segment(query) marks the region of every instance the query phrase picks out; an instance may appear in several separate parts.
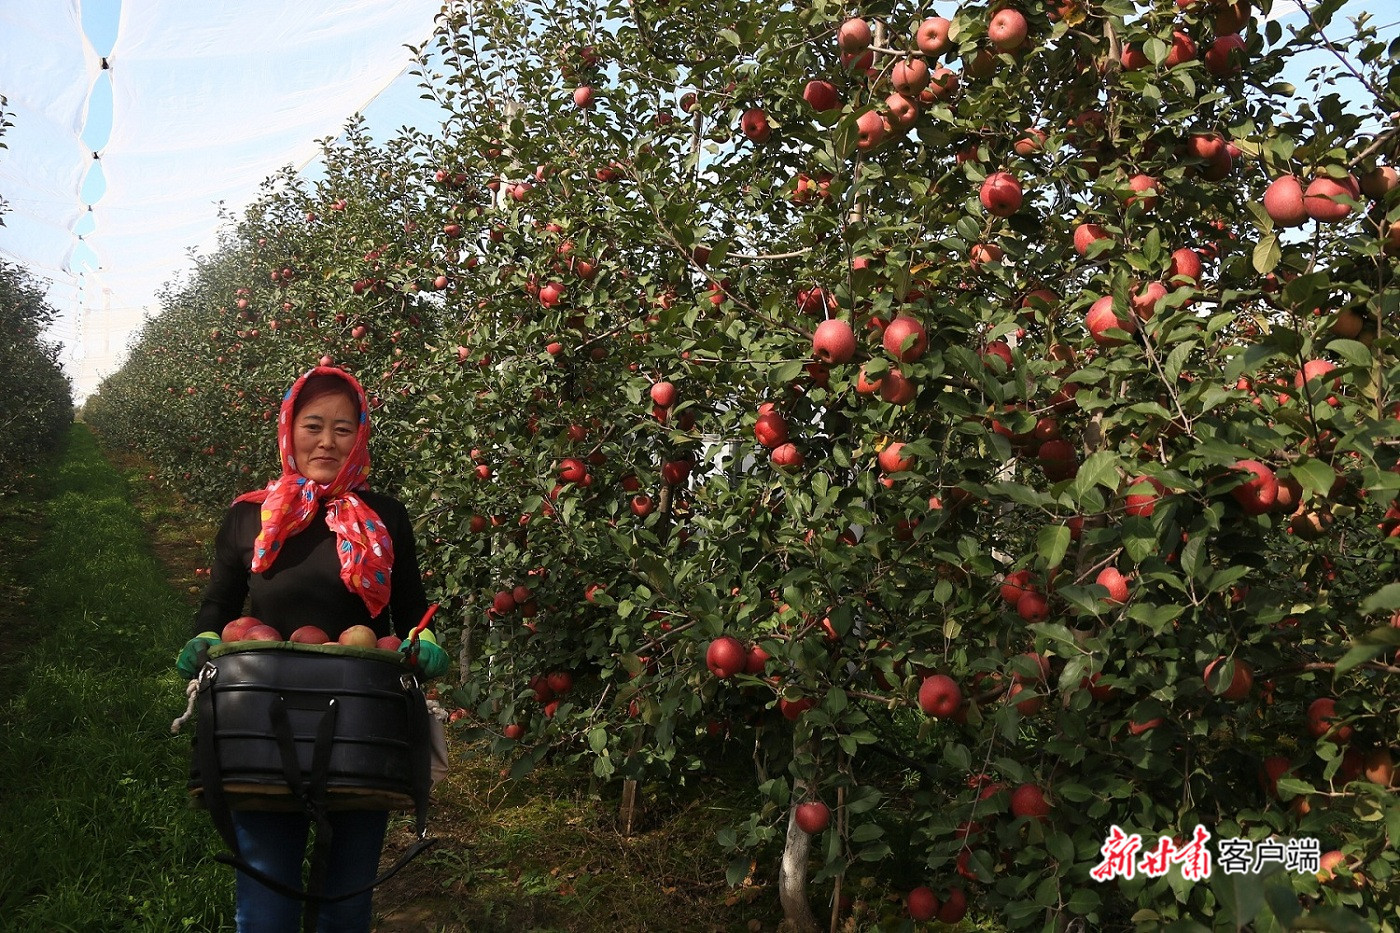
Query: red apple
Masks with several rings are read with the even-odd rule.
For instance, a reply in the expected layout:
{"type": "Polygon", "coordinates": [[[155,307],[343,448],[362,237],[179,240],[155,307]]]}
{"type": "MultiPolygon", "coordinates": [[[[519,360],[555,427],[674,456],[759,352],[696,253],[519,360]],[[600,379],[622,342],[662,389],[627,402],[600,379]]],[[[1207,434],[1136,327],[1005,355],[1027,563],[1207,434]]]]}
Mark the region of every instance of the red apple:
{"type": "Polygon", "coordinates": [[[1034,591],[1034,574],[1029,569],[1022,569],[1007,573],[1004,577],[999,589],[1000,598],[1010,606],[1014,608],[1025,593],[1034,591]]]}
{"type": "Polygon", "coordinates": [[[1197,55],[1197,48],[1194,42],[1188,34],[1180,30],[1174,30],[1170,49],[1164,63],[1167,68],[1171,68],[1188,61],[1196,60],[1197,55]]]}
{"type": "Polygon", "coordinates": [[[1046,621],[1050,617],[1049,603],[1045,596],[1036,590],[1032,589],[1024,592],[1017,600],[1015,604],[1015,609],[1018,615],[1028,623],[1033,624],[1046,621]]]}
{"type": "Polygon", "coordinates": [[[841,100],[836,86],[829,81],[821,80],[810,80],[805,86],[803,92],[803,98],[815,111],[823,112],[841,108],[841,100]]]}
{"type": "Polygon", "coordinates": [[[884,140],[886,133],[885,123],[878,111],[868,110],[857,119],[858,147],[863,151],[868,151],[877,147],[884,140]]]}
{"type": "Polygon", "coordinates": [[[663,408],[669,408],[675,403],[677,396],[677,389],[671,382],[661,381],[652,385],[650,392],[650,398],[654,404],[663,408]]]}
{"type": "Polygon", "coordinates": [[[1182,247],[1173,251],[1167,274],[1168,281],[1176,286],[1185,282],[1195,285],[1199,284],[1203,269],[1203,265],[1200,256],[1195,250],[1188,247],[1182,247]]]}
{"type": "Polygon", "coordinates": [[[962,701],[962,693],[957,683],[949,676],[942,674],[934,674],[924,678],[919,689],[918,702],[921,709],[929,716],[945,718],[954,715],[962,701]]]}
{"type": "Polygon", "coordinates": [[[1208,71],[1218,77],[1225,77],[1236,74],[1243,70],[1246,59],[1246,44],[1240,35],[1232,33],[1228,34],[1218,34],[1204,56],[1204,62],[1208,71]]]}
{"type": "Polygon", "coordinates": [[[988,176],[981,185],[979,199],[988,212],[996,216],[1007,217],[1019,210],[1023,201],[1023,190],[1019,181],[1008,172],[997,172],[988,176]]]}
{"type": "Polygon", "coordinates": [[[1218,133],[1210,132],[1208,133],[1195,133],[1188,137],[1186,144],[1186,148],[1189,154],[1197,158],[1208,161],[1213,160],[1226,151],[1226,139],[1218,133]]]}
{"type": "Polygon", "coordinates": [[[582,459],[569,457],[562,459],[559,466],[559,476],[560,482],[569,483],[583,483],[588,476],[588,468],[582,459]]]}
{"type": "Polygon", "coordinates": [[[927,334],[923,325],[915,318],[901,315],[897,317],[886,326],[882,340],[883,346],[887,353],[902,362],[912,362],[918,360],[926,352],[928,341],[927,334]]]}
{"type": "Polygon", "coordinates": [[[1085,324],[1095,344],[1106,347],[1114,347],[1128,343],[1126,339],[1112,335],[1109,331],[1115,329],[1131,334],[1137,331],[1136,317],[1131,315],[1119,316],[1114,309],[1113,296],[1107,295],[1096,300],[1086,315],[1085,324]]]}
{"type": "Polygon", "coordinates": [[[1221,683],[1222,675],[1213,675],[1218,667],[1223,667],[1226,657],[1222,656],[1210,662],[1204,669],[1203,678],[1208,690],[1228,700],[1237,701],[1245,699],[1249,696],[1254,682],[1252,670],[1248,664],[1240,659],[1234,659],[1234,666],[1232,678],[1228,684],[1221,683]]]}
{"type": "Polygon", "coordinates": [[[1043,820],[1050,813],[1050,807],[1041,788],[1036,785],[1027,783],[1018,786],[1010,794],[1010,808],[1013,815],[1019,817],[1032,817],[1043,820]]]}
{"type": "Polygon", "coordinates": [[[1149,321],[1154,315],[1159,302],[1168,296],[1168,290],[1162,283],[1153,281],[1147,284],[1141,292],[1132,297],[1131,304],[1136,317],[1143,321],[1149,321]]]}
{"type": "Polygon", "coordinates": [[[1128,486],[1124,499],[1124,513],[1129,516],[1140,517],[1148,517],[1153,514],[1156,505],[1165,489],[1164,485],[1154,477],[1139,477],[1128,486]]]}
{"type": "Polygon", "coordinates": [[[869,48],[873,40],[871,28],[865,20],[858,18],[850,18],[843,22],[837,32],[837,44],[841,52],[851,55],[858,55],[869,48]]]}
{"type": "Polygon", "coordinates": [[[1111,240],[1110,235],[1098,223],[1086,222],[1077,226],[1073,235],[1073,241],[1076,252],[1081,256],[1086,256],[1092,243],[1101,240],[1111,240]]]}
{"type": "Polygon", "coordinates": [[[1369,197],[1378,200],[1384,199],[1390,192],[1400,185],[1400,174],[1392,166],[1378,165],[1360,177],[1359,184],[1361,191],[1369,197]]]}
{"type": "Polygon", "coordinates": [[[757,643],[750,646],[746,654],[744,672],[755,676],[763,674],[771,655],[757,643]]]}
{"type": "Polygon", "coordinates": [[[396,635],[391,634],[376,639],[375,647],[382,650],[393,651],[397,652],[402,645],[402,640],[396,635]]]}
{"type": "Polygon", "coordinates": [[[1272,469],[1259,461],[1251,459],[1244,459],[1236,462],[1232,467],[1233,472],[1249,473],[1250,478],[1245,482],[1232,488],[1231,494],[1239,504],[1244,512],[1249,515],[1262,515],[1273,508],[1278,495],[1279,483],[1272,469]]]}
{"type": "Polygon", "coordinates": [[[794,818],[799,828],[809,834],[816,834],[822,832],[830,825],[830,811],[827,805],[819,801],[808,801],[798,805],[795,811],[794,818]]]}
{"type": "Polygon", "coordinates": [[[905,446],[903,442],[891,442],[877,456],[878,464],[882,471],[888,474],[900,473],[909,470],[913,464],[913,457],[902,457],[902,451],[905,446]]]}
{"type": "Polygon", "coordinates": [[[1304,194],[1301,184],[1295,175],[1282,175],[1274,180],[1265,190],[1262,202],[1266,212],[1276,225],[1289,227],[1302,225],[1308,218],[1308,213],[1304,205],[1304,194]]]}
{"type": "Polygon", "coordinates": [[[940,922],[946,924],[957,924],[965,917],[967,910],[967,900],[964,891],[958,887],[950,890],[946,899],[937,913],[937,917],[940,922]]]}
{"type": "Polygon", "coordinates": [[[931,889],[925,886],[919,886],[909,891],[905,901],[910,918],[918,922],[922,922],[932,919],[939,910],[939,902],[931,889]]]}
{"type": "Polygon", "coordinates": [[[887,96],[885,103],[890,130],[898,132],[906,131],[916,123],[920,114],[919,105],[916,98],[912,98],[901,93],[897,92],[887,96]]]}
{"type": "Polygon", "coordinates": [[[987,32],[988,38],[1000,51],[1011,51],[1021,46],[1027,37],[1028,31],[1028,24],[1024,15],[1020,11],[1007,7],[994,14],[989,22],[987,32]]]}
{"type": "Polygon", "coordinates": [[[592,87],[585,85],[575,89],[573,93],[573,101],[576,106],[581,109],[587,109],[592,106],[594,99],[594,92],[592,87]]]}
{"type": "Polygon", "coordinates": [[[706,665],[712,674],[721,679],[730,678],[745,670],[747,653],[742,643],[736,637],[725,635],[714,639],[706,650],[706,665]]]}
{"type": "Polygon", "coordinates": [[[1077,474],[1079,466],[1076,451],[1070,443],[1062,438],[1043,442],[1037,450],[1037,460],[1046,477],[1055,482],[1071,478],[1077,474]]]}
{"type": "Polygon", "coordinates": [[[551,281],[540,287],[538,297],[541,304],[546,307],[553,307],[559,304],[563,299],[565,292],[563,286],[556,282],[551,281]]]}
{"type": "Polygon", "coordinates": [[[775,467],[786,470],[793,469],[799,469],[805,464],[805,457],[793,443],[781,443],[771,451],[770,460],[775,467]]]}
{"type": "Polygon", "coordinates": [[[345,628],[337,638],[337,642],[342,645],[370,648],[375,647],[378,637],[374,630],[369,625],[357,624],[345,628]]]}
{"type": "Polygon", "coordinates": [[[924,59],[911,57],[898,61],[891,70],[891,86],[900,93],[915,99],[928,85],[930,80],[930,69],[924,59]]]}
{"type": "Polygon", "coordinates": [[[1344,219],[1353,212],[1351,206],[1340,199],[1356,200],[1360,198],[1360,189],[1356,178],[1348,174],[1340,180],[1325,176],[1318,176],[1311,181],[1305,190],[1303,202],[1306,213],[1315,220],[1325,223],[1334,223],[1344,219]]]}
{"type": "Polygon", "coordinates": [[[850,324],[844,320],[832,318],[824,321],[817,326],[813,338],[813,351],[816,358],[827,364],[836,364],[848,362],[853,358],[857,346],[854,332],[850,324]]]}
{"type": "Polygon", "coordinates": [[[1347,743],[1352,736],[1353,730],[1351,726],[1345,725],[1334,727],[1334,721],[1336,717],[1336,701],[1329,697],[1323,697],[1314,700],[1309,706],[1306,713],[1306,723],[1308,731],[1312,736],[1319,738],[1330,734],[1330,738],[1339,744],[1347,743]]]}
{"type": "Polygon", "coordinates": [[[916,45],[920,51],[931,59],[935,59],[947,49],[950,43],[948,34],[952,22],[940,16],[933,16],[924,19],[916,29],[915,38],[916,45]]]}
{"type": "Polygon", "coordinates": [[[795,721],[800,718],[802,714],[816,705],[816,701],[811,697],[801,697],[795,700],[791,700],[784,696],[779,698],[778,705],[781,714],[790,721],[795,721]]]}
{"type": "Polygon", "coordinates": [[[939,66],[931,73],[929,85],[920,95],[921,103],[927,104],[953,96],[959,88],[960,78],[957,72],[945,66],[939,66]]]}
{"type": "Polygon", "coordinates": [[[242,640],[253,641],[279,641],[283,640],[282,634],[275,628],[269,625],[263,624],[258,624],[247,629],[242,636],[242,640]]]}
{"type": "Polygon", "coordinates": [[[511,723],[504,726],[503,734],[505,738],[513,741],[517,741],[524,735],[524,729],[522,725],[518,723],[511,723]]]}
{"type": "Polygon", "coordinates": [[[1135,71],[1150,66],[1150,61],[1139,45],[1133,44],[1125,44],[1120,55],[1120,65],[1123,71],[1135,71]]]}
{"type": "Polygon", "coordinates": [[[1124,198],[1124,204],[1131,205],[1135,203],[1141,204],[1144,210],[1152,210],[1158,202],[1157,192],[1161,190],[1159,181],[1154,177],[1140,172],[1131,176],[1128,180],[1128,186],[1135,194],[1124,198]]]}
{"type": "Polygon", "coordinates": [[[765,109],[754,107],[745,111],[741,118],[741,130],[746,137],[757,144],[767,142],[771,135],[771,129],[765,109]]]}
{"type": "Polygon", "coordinates": [[[288,641],[295,643],[321,645],[331,640],[328,633],[318,626],[310,625],[305,625],[296,629],[290,634],[288,641]]]}
{"type": "Polygon", "coordinates": [[[253,627],[264,624],[260,619],[250,616],[243,616],[235,619],[226,624],[221,631],[221,640],[228,642],[244,640],[247,631],[253,627]]]}
{"type": "Polygon", "coordinates": [[[762,446],[773,449],[786,442],[788,438],[788,428],[786,420],[779,412],[769,410],[758,415],[754,428],[755,438],[762,446]]]}
{"type": "Polygon", "coordinates": [[[1128,582],[1121,572],[1114,567],[1106,566],[1097,574],[1095,582],[1099,585],[1105,587],[1108,593],[1104,601],[1120,605],[1127,602],[1130,594],[1128,582]]]}

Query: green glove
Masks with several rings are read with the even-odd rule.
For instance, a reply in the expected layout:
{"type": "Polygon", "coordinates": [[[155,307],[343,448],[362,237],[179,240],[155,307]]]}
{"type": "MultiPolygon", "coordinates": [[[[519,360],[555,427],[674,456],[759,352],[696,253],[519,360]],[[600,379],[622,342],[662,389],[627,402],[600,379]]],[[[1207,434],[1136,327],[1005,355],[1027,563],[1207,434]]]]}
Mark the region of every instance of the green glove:
{"type": "Polygon", "coordinates": [[[420,637],[416,643],[416,653],[414,650],[415,642],[407,640],[403,642],[399,650],[417,670],[423,679],[428,680],[440,677],[448,671],[450,664],[449,656],[436,642],[426,637],[420,637]]]}
{"type": "Polygon", "coordinates": [[[208,649],[214,645],[220,644],[221,640],[216,633],[205,632],[189,640],[180,652],[177,659],[176,666],[179,673],[187,679],[193,679],[205,662],[208,649]]]}

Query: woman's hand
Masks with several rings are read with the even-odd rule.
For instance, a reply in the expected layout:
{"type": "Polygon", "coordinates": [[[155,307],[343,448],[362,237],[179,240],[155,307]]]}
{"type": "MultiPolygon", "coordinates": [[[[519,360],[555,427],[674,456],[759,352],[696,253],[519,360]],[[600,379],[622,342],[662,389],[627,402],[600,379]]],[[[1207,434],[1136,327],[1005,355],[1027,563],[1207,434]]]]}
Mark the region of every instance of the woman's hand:
{"type": "Polygon", "coordinates": [[[416,641],[408,640],[404,641],[399,650],[417,670],[420,676],[425,680],[437,678],[446,673],[450,665],[450,657],[436,642],[430,632],[424,630],[416,641]]]}
{"type": "Polygon", "coordinates": [[[188,641],[179,654],[177,658],[176,666],[179,673],[187,679],[193,679],[205,662],[208,650],[211,646],[221,644],[221,638],[214,632],[203,632],[188,641]]]}

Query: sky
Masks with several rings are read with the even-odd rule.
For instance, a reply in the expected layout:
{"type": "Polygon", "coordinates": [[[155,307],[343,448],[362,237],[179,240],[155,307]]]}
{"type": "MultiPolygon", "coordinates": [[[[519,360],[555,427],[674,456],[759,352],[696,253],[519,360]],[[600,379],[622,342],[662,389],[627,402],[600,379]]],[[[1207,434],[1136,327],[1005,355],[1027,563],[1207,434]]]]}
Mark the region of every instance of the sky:
{"type": "Polygon", "coordinates": [[[47,337],[63,347],[60,359],[80,401],[120,364],[130,338],[157,306],[156,292],[193,266],[189,254],[211,252],[222,224],[219,208],[236,217],[259,193],[260,183],[288,164],[314,175],[320,139],[337,136],[353,113],[364,112],[372,137],[385,138],[405,123],[431,129],[441,117],[434,106],[421,100],[406,44],[426,41],[443,0],[250,0],[214,5],[175,0],[115,0],[45,0],[41,3],[0,2],[0,86],[13,121],[0,150],[0,190],[10,209],[0,226],[0,257],[26,268],[59,314],[47,337]]]}
{"type": "MultiPolygon", "coordinates": [[[[77,217],[71,227],[52,230],[72,245],[66,261],[31,270],[50,285],[49,300],[61,314],[49,337],[65,346],[60,358],[81,401],[121,361],[127,338],[155,308],[154,292],[189,266],[188,251],[213,249],[220,225],[215,200],[236,213],[256,196],[261,181],[289,163],[314,176],[316,139],[337,135],[353,112],[362,111],[371,135],[383,139],[403,125],[436,126],[441,114],[421,99],[417,80],[405,72],[409,59],[400,39],[384,39],[391,27],[420,42],[427,37],[438,0],[245,0],[212,8],[182,0],[135,0],[122,18],[122,0],[47,0],[32,7],[0,5],[0,34],[10,21],[67,14],[78,19],[95,57],[111,56],[112,71],[95,71],[80,139],[37,164],[56,164],[97,152],[102,159],[87,158],[77,203],[60,195],[53,205],[54,217],[77,217]],[[169,79],[186,82],[188,87],[168,88],[169,79]],[[369,64],[354,61],[362,47],[369,64]],[[115,95],[110,75],[119,76],[115,95]],[[114,127],[113,112],[125,117],[114,127]]],[[[26,223],[49,209],[33,201],[19,204],[0,229],[0,256],[22,261],[26,223]]],[[[1343,16],[1370,9],[1384,37],[1393,38],[1400,27],[1400,7],[1348,0],[1343,16]]],[[[12,71],[3,91],[14,105],[30,72],[12,71]]],[[[1273,14],[1289,27],[1302,20],[1290,1],[1278,0],[1273,14]]],[[[1306,69],[1326,59],[1322,54],[1298,62],[1293,79],[1303,92],[1306,69]]],[[[19,146],[24,128],[16,126],[4,137],[13,150],[0,150],[0,166],[19,146]]]]}

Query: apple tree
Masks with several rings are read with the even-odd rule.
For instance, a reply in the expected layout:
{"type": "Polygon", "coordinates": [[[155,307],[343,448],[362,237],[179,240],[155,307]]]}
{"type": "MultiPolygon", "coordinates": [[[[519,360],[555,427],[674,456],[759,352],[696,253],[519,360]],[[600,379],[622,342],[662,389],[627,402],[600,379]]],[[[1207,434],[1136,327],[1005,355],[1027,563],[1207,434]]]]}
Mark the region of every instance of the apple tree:
{"type": "Polygon", "coordinates": [[[419,514],[427,568],[454,619],[469,737],[510,758],[517,778],[550,755],[608,780],[685,783],[725,762],[749,761],[748,808],[717,833],[735,884],[760,856],[776,869],[784,912],[795,930],[846,922],[887,929],[975,909],[1015,928],[1297,920],[1383,929],[1395,897],[1400,583],[1400,400],[1396,396],[1394,56],[1370,23],[1337,20],[1338,4],[1305,2],[1301,20],[1267,21],[1268,2],[1059,2],[800,4],[524,0],[449,6],[422,57],[422,81],[449,115],[441,131],[328,145],[324,178],[280,177],[159,317],[96,404],[214,502],[267,473],[277,392],[322,354],[353,368],[376,396],[376,470],[419,514]],[[1229,854],[1293,852],[1244,875],[1229,854]],[[1109,858],[1115,828],[1141,845],[1125,862],[1109,858]],[[1305,88],[1284,80],[1307,62],[1305,88]]]}

